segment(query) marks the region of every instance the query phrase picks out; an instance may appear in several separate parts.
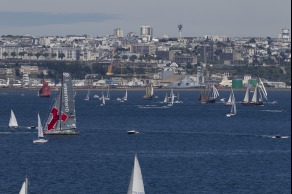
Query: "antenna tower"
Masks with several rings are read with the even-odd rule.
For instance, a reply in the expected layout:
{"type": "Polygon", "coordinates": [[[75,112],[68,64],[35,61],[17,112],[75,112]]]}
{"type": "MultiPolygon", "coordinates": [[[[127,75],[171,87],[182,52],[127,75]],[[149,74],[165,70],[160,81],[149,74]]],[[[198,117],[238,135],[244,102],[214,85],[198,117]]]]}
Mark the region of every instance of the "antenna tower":
{"type": "Polygon", "coordinates": [[[179,33],[180,39],[182,35],[182,31],[183,25],[181,24],[178,25],[179,33]]]}

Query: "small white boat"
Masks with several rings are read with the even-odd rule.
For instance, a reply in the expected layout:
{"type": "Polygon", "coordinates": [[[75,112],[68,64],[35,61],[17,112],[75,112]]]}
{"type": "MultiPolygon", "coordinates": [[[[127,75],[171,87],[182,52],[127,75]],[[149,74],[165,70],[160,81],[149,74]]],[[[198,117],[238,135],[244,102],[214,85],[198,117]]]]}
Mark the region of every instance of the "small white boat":
{"type": "Polygon", "coordinates": [[[130,130],[126,132],[129,134],[139,134],[140,132],[136,130],[130,130]]]}
{"type": "Polygon", "coordinates": [[[38,113],[38,139],[34,140],[33,139],[33,143],[44,143],[48,142],[48,140],[44,138],[43,130],[40,117],[38,113]]]}

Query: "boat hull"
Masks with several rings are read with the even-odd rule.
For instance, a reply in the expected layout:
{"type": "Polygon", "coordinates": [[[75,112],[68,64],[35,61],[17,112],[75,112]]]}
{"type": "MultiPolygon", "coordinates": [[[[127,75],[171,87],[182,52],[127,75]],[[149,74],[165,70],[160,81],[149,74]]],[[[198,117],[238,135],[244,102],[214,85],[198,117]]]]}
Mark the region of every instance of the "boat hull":
{"type": "Polygon", "coordinates": [[[49,141],[46,139],[36,139],[38,140],[34,140],[33,143],[40,143],[38,144],[43,143],[47,143],[49,141]]]}
{"type": "Polygon", "coordinates": [[[79,135],[79,131],[75,129],[68,129],[66,130],[56,130],[44,131],[44,135],[79,135]]]}

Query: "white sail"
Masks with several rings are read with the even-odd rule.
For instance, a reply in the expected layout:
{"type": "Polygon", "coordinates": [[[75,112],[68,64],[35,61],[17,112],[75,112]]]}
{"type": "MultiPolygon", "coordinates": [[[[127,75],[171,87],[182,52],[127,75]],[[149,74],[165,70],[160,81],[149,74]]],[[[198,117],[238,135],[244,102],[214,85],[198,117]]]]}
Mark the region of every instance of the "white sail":
{"type": "Polygon", "coordinates": [[[44,138],[42,125],[41,122],[40,116],[38,113],[38,138],[44,138]]]}
{"type": "Polygon", "coordinates": [[[255,103],[258,102],[258,86],[256,86],[254,92],[251,102],[255,103]]]}
{"type": "Polygon", "coordinates": [[[261,79],[259,77],[259,87],[264,95],[264,97],[267,101],[268,99],[267,100],[267,95],[268,95],[264,85],[261,79]]]}
{"type": "Polygon", "coordinates": [[[232,101],[231,114],[235,115],[237,113],[236,104],[235,97],[233,93],[232,97],[232,101]]]}
{"type": "Polygon", "coordinates": [[[166,95],[164,99],[164,103],[167,103],[168,101],[168,96],[166,92],[166,95]]]}
{"type": "Polygon", "coordinates": [[[90,90],[88,90],[86,98],[83,100],[87,100],[88,101],[90,97],[90,90]]]}
{"type": "Polygon", "coordinates": [[[9,123],[9,127],[12,128],[17,128],[18,126],[18,122],[17,121],[14,113],[13,110],[11,110],[11,114],[9,123]]]}
{"type": "Polygon", "coordinates": [[[249,85],[246,89],[246,91],[245,96],[243,101],[244,103],[248,103],[249,101],[249,85]]]}
{"type": "Polygon", "coordinates": [[[28,178],[26,177],[24,183],[23,181],[21,189],[19,193],[20,194],[28,194],[28,178]]]}
{"type": "Polygon", "coordinates": [[[128,94],[126,89],[125,95],[123,99],[123,100],[127,100],[128,94]]]}
{"type": "Polygon", "coordinates": [[[232,98],[234,95],[232,88],[231,91],[229,98],[227,102],[230,103],[232,102],[232,98]]]}
{"type": "Polygon", "coordinates": [[[137,155],[135,155],[134,164],[133,169],[132,167],[132,172],[130,181],[127,194],[145,194],[144,186],[143,181],[141,170],[138,160],[137,155]]]}

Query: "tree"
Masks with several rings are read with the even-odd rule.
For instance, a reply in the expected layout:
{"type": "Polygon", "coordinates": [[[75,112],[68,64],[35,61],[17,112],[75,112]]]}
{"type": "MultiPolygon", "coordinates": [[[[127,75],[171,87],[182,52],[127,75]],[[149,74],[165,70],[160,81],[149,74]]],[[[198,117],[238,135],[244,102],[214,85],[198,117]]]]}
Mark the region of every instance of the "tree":
{"type": "Polygon", "coordinates": [[[37,60],[42,54],[38,52],[34,55],[37,57],[37,60]]]}
{"type": "Polygon", "coordinates": [[[21,60],[23,57],[26,53],[27,52],[19,52],[18,55],[21,56],[21,60]]]}
{"type": "Polygon", "coordinates": [[[53,58],[53,59],[57,57],[57,54],[55,53],[51,53],[51,58],[53,58]]]}
{"type": "Polygon", "coordinates": [[[128,56],[127,55],[123,55],[122,58],[124,61],[128,59],[128,56]]]}
{"type": "Polygon", "coordinates": [[[136,55],[132,55],[130,58],[130,60],[134,62],[136,59],[137,61],[137,56],[136,55]]]}
{"type": "Polygon", "coordinates": [[[65,56],[65,54],[61,52],[60,54],[59,52],[58,58],[59,58],[63,59],[65,56]]]}
{"type": "Polygon", "coordinates": [[[11,52],[11,55],[14,59],[17,55],[17,53],[15,52],[11,52]]]}
{"type": "Polygon", "coordinates": [[[6,52],[4,52],[3,55],[5,58],[6,59],[9,54],[6,52]]]}

